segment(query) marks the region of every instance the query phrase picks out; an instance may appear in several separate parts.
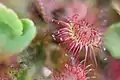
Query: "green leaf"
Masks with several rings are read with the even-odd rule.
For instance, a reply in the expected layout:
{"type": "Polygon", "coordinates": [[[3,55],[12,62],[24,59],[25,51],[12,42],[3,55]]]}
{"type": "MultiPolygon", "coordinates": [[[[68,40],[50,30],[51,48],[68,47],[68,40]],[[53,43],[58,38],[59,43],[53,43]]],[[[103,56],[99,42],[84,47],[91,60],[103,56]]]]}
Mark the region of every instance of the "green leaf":
{"type": "Polygon", "coordinates": [[[36,33],[36,28],[31,20],[27,19],[22,19],[21,21],[23,25],[23,35],[12,38],[7,38],[6,42],[3,47],[2,52],[6,52],[6,53],[10,52],[8,53],[15,53],[20,52],[29,45],[33,38],[35,37],[36,33]]]}
{"type": "Polygon", "coordinates": [[[116,23],[116,24],[111,25],[106,32],[106,34],[104,36],[104,42],[105,46],[108,50],[112,56],[113,57],[119,59],[120,59],[120,23],[116,23]]]}
{"type": "MultiPolygon", "coordinates": [[[[8,26],[3,26],[6,28],[10,27],[12,31],[12,33],[14,36],[18,36],[22,35],[23,31],[22,33],[23,29],[23,26],[17,15],[13,10],[9,9],[3,5],[1,3],[0,6],[0,22],[4,23],[5,24],[10,25],[8,26]]],[[[1,27],[1,26],[0,25],[0,27],[1,27]]]]}
{"type": "Polygon", "coordinates": [[[5,6],[1,4],[0,5],[0,53],[8,53],[6,54],[11,53],[11,54],[14,53],[18,53],[20,52],[27,47],[35,36],[36,34],[36,28],[34,24],[31,20],[27,19],[24,19],[20,20],[17,15],[13,10],[8,8],[5,6]]]}

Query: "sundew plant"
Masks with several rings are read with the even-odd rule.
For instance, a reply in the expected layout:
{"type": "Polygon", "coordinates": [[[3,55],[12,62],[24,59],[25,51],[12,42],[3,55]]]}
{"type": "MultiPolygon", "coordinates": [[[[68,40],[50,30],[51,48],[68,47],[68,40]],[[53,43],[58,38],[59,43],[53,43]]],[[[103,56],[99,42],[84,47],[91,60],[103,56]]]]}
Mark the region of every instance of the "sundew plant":
{"type": "Polygon", "coordinates": [[[120,21],[120,0],[18,0],[0,0],[0,80],[120,80],[120,71],[119,67],[120,61],[120,21]]]}

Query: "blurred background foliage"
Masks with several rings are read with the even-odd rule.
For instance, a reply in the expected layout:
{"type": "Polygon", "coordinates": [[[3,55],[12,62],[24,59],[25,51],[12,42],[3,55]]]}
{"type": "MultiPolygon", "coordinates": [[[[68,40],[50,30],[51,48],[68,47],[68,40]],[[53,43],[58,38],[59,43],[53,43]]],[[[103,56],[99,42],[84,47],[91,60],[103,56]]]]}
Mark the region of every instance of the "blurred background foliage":
{"type": "MultiPolygon", "coordinates": [[[[49,25],[44,22],[41,17],[41,16],[36,8],[35,4],[35,0],[0,0],[0,2],[7,6],[7,7],[11,8],[18,14],[20,18],[27,17],[33,20],[37,28],[37,35],[28,48],[24,50],[21,54],[17,55],[18,59],[18,63],[20,64],[20,68],[21,67],[19,72],[15,72],[15,76],[17,80],[48,80],[46,79],[50,80],[50,75],[52,71],[52,69],[55,69],[59,67],[65,63],[69,58],[69,56],[63,55],[66,53],[52,40],[51,33],[54,29],[53,25],[49,25]],[[45,73],[48,73],[47,76],[45,73]],[[45,70],[46,72],[44,73],[45,70]]],[[[106,13],[104,13],[108,15],[107,21],[108,19],[108,24],[107,28],[109,28],[110,25],[120,21],[120,15],[119,17],[120,11],[120,5],[119,7],[120,1],[118,0],[85,0],[86,2],[96,6],[96,7],[101,8],[108,10],[108,12],[106,13]]],[[[109,67],[107,64],[109,64],[110,60],[115,56],[111,56],[111,54],[115,54],[118,56],[120,56],[120,54],[113,53],[109,54],[110,53],[109,49],[104,49],[104,52],[99,54],[97,57],[99,66],[98,67],[97,74],[98,78],[95,80],[109,80],[104,76],[108,73],[107,72],[105,69],[109,67]]],[[[118,44],[116,43],[118,43],[120,39],[120,36],[118,36],[119,38],[117,41],[114,41],[113,38],[115,39],[117,37],[110,36],[109,38],[110,42],[118,44]]],[[[109,43],[104,45],[108,46],[113,46],[115,45],[111,44],[110,45],[109,43]]],[[[120,49],[118,47],[117,50],[119,53],[120,49]]],[[[61,0],[64,1],[71,1],[69,0],[61,0]]],[[[84,56],[81,56],[81,58],[84,58],[84,56]]]]}

